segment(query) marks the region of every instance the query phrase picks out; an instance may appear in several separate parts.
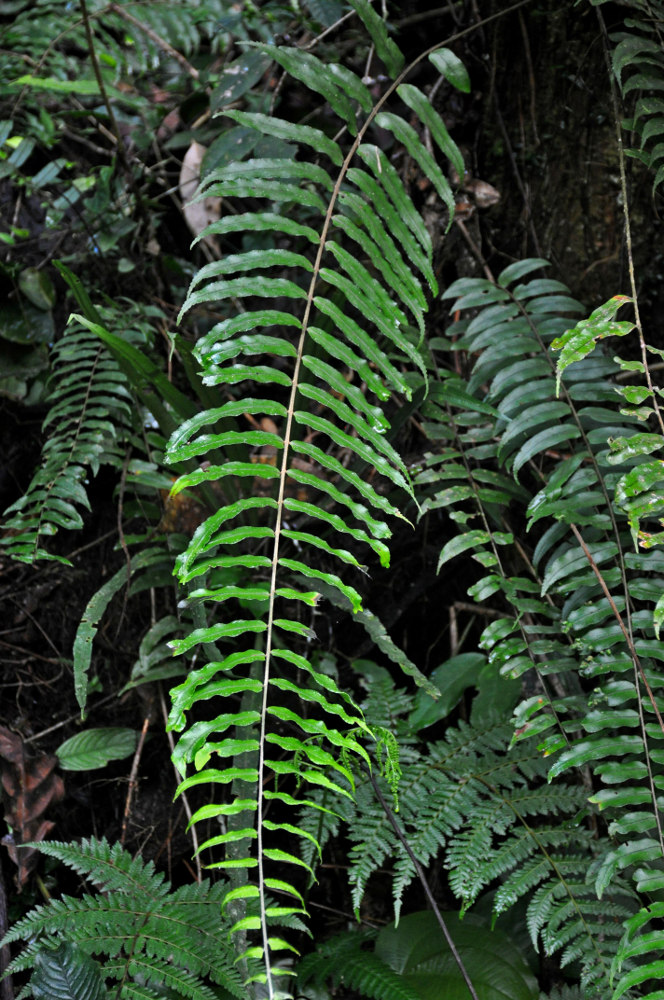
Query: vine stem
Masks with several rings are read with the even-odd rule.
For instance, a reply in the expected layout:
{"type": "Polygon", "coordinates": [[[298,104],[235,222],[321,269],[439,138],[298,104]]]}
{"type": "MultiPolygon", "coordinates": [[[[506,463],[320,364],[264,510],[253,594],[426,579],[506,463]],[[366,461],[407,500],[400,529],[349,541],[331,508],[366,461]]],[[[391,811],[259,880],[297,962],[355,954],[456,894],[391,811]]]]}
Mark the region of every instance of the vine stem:
{"type": "MultiPolygon", "coordinates": [[[[299,376],[313,303],[314,296],[333,213],[344,178],[365,134],[382,107],[411,72],[433,52],[475,31],[482,26],[526,5],[533,0],[518,0],[514,4],[429,47],[400,72],[374,106],[361,127],[344,160],[329,200],[310,281],[297,349],[283,439],[283,451],[280,472],[270,578],[267,627],[258,756],[257,822],[257,866],[261,931],[268,998],[274,1000],[265,899],[265,877],[263,855],[263,814],[264,810],[263,777],[265,766],[265,743],[267,732],[268,689],[270,680],[272,641],[275,618],[275,599],[286,482],[296,399],[299,387],[299,376]]],[[[473,1000],[477,1000],[476,994],[472,992],[473,1000]]]]}
{"type": "Polygon", "coordinates": [[[410,860],[414,867],[429,903],[445,938],[447,944],[467,987],[472,1000],[479,1000],[478,996],[442,915],[439,909],[422,867],[415,855],[391,808],[387,802],[373,773],[367,772],[377,799],[380,804],[398,839],[406,851],[410,860]]]}

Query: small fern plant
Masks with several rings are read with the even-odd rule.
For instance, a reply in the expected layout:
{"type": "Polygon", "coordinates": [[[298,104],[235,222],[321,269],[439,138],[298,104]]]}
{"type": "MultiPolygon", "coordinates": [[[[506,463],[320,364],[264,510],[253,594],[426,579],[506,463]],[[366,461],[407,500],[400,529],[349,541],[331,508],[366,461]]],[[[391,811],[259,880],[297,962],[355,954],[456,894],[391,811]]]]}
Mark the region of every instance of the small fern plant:
{"type": "Polygon", "coordinates": [[[4,527],[6,532],[1,541],[6,553],[14,559],[29,563],[45,558],[67,563],[65,558],[55,555],[45,547],[44,540],[51,537],[60,529],[78,529],[83,525],[80,509],[90,509],[85,483],[89,474],[96,475],[101,464],[122,465],[123,443],[130,435],[132,426],[132,401],[124,375],[105,347],[93,333],[80,323],[72,322],[52,349],[52,373],[47,403],[50,409],[42,427],[46,435],[41,464],[24,495],[7,509],[4,527]]]}
{"type": "Polygon", "coordinates": [[[60,996],[80,1000],[96,1000],[111,997],[157,1000],[165,995],[201,1000],[241,998],[245,995],[232,948],[225,943],[224,933],[228,926],[220,907],[228,885],[222,880],[212,885],[206,880],[174,889],[152,864],[135,859],[118,845],[110,846],[106,840],[89,839],[75,845],[47,842],[40,844],[42,852],[66,865],[97,888],[99,893],[78,898],[64,896],[36,909],[16,923],[5,939],[6,943],[22,939],[30,942],[7,971],[12,974],[35,967],[30,984],[20,995],[38,998],[60,996]],[[89,956],[104,956],[99,964],[89,956]]]}

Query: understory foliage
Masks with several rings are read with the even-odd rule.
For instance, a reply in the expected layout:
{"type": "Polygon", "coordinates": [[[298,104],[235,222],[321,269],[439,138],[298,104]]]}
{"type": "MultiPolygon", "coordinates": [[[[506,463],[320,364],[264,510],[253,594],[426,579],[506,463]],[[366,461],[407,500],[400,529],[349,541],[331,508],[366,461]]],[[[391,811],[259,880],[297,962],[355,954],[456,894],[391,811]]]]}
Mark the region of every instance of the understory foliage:
{"type": "MultiPolygon", "coordinates": [[[[128,323],[117,303],[96,306],[66,264],[60,270],[77,303],[73,321],[52,347],[42,464],[24,496],[8,510],[4,551],[25,563],[54,557],[44,539],[82,524],[87,478],[105,462],[119,471],[121,502],[142,513],[148,527],[120,540],[126,562],[88,604],[73,651],[76,694],[85,712],[95,628],[113,595],[129,582],[128,597],[177,577],[179,612],[151,622],[127,686],[168,680],[178,795],[197,797],[188,827],[203,833],[195,851],[214,878],[175,889],[151,866],[100,839],[41,848],[91,882],[99,893],[56,900],[18,920],[5,941],[29,941],[10,971],[35,970],[22,995],[39,998],[76,979],[75,997],[319,997],[343,986],[367,997],[417,999],[467,987],[429,915],[401,913],[423,871],[434,872],[447,906],[468,915],[471,931],[446,914],[465,971],[482,999],[661,998],[664,836],[662,830],[664,542],[664,422],[650,361],[664,356],[643,334],[634,287],[588,313],[540,257],[516,260],[494,277],[463,277],[442,288],[426,210],[435,204],[436,230],[449,231],[457,212],[451,177],[464,178],[464,158],[418,77],[467,94],[469,75],[452,49],[437,44],[408,66],[388,25],[367,0],[347,5],[385,69],[380,89],[336,59],[268,39],[245,46],[255,72],[269,66],[324,107],[298,124],[233,90],[211,102],[239,155],[221,157],[204,173],[197,199],[221,199],[227,210],[196,237],[201,246],[227,246],[194,273],[179,318],[197,337],[168,335],[184,369],[183,390],[158,366],[146,312],[128,323]],[[393,641],[366,600],[368,571],[389,570],[393,526],[424,521],[435,542],[438,573],[465,554],[476,575],[468,592],[487,623],[473,651],[457,654],[426,676],[393,641]],[[377,934],[347,931],[298,957],[310,920],[307,902],[324,849],[346,837],[349,890],[358,917],[375,875],[389,867],[395,923],[377,934]],[[317,633],[331,606],[334,618],[363,627],[379,664],[363,658],[344,671],[317,633]],[[191,532],[173,530],[158,491],[171,505],[195,498],[200,507],[191,532]],[[537,953],[557,961],[558,985],[536,982],[537,953]],[[412,420],[423,443],[415,461],[406,461],[403,429],[412,420]],[[452,318],[441,331],[430,329],[427,313],[441,302],[452,318]]],[[[637,91],[628,150],[651,170],[654,193],[663,178],[661,85],[663,9],[644,0],[606,50],[624,100],[637,91]]],[[[147,5],[162,39],[193,53],[208,29],[202,15],[189,39],[175,36],[166,11],[147,5]]],[[[311,3],[304,16],[331,23],[347,6],[311,3]]],[[[102,23],[96,30],[118,65],[128,57],[102,23]]]]}

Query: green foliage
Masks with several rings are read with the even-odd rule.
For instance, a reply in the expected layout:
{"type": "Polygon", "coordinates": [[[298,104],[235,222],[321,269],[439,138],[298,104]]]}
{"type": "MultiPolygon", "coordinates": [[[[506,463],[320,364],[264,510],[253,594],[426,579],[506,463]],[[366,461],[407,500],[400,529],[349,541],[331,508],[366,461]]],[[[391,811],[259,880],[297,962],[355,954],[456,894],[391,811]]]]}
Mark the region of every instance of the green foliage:
{"type": "MultiPolygon", "coordinates": [[[[404,691],[396,691],[386,671],[374,666],[370,672],[369,697],[362,707],[370,727],[388,712],[401,744],[399,818],[413,852],[424,866],[438,858],[449,873],[449,885],[467,911],[490,887],[498,885],[492,904],[495,919],[500,917],[522,900],[527,902],[526,920],[533,949],[551,954],[563,947],[562,966],[582,960],[587,990],[599,979],[599,992],[608,986],[612,956],[622,933],[620,921],[636,912],[635,894],[618,881],[599,903],[589,871],[603,845],[579,824],[587,793],[576,784],[546,783],[548,764],[535,747],[521,743],[509,749],[512,727],[497,719],[491,724],[491,710],[473,710],[470,723],[448,728],[444,740],[415,745],[418,717],[404,691]]],[[[369,782],[359,782],[355,799],[337,806],[349,825],[352,897],[358,909],[371,875],[392,858],[394,907],[399,918],[403,894],[415,876],[414,865],[375,798],[369,782]]],[[[337,830],[334,817],[325,816],[321,833],[323,843],[337,830]]],[[[309,830],[319,819],[312,813],[302,819],[309,830]]],[[[324,793],[317,794],[319,805],[327,802],[324,793]]]]}
{"type": "MultiPolygon", "coordinates": [[[[461,280],[445,292],[457,313],[474,306],[472,318],[459,320],[449,331],[458,346],[476,359],[465,390],[494,407],[494,416],[470,408],[451,425],[441,414],[435,436],[446,441],[442,453],[432,455],[417,480],[431,492],[423,509],[447,508],[461,528],[460,536],[488,571],[470,590],[478,601],[500,592],[514,613],[489,624],[480,642],[504,677],[521,677],[531,669],[537,677],[536,692],[516,709],[516,744],[535,736],[545,755],[552,795],[559,775],[591,764],[600,788],[589,798],[609,819],[610,840],[577,836],[578,857],[567,847],[558,865],[553,850],[563,828],[559,823],[537,838],[553,861],[560,889],[540,883],[541,862],[525,858],[511,878],[504,869],[494,903],[495,912],[536,887],[527,917],[534,942],[540,932],[547,952],[563,947],[562,964],[582,960],[585,983],[609,989],[608,973],[622,922],[651,878],[656,886],[662,849],[656,800],[658,751],[648,745],[663,732],[657,704],[659,645],[653,638],[652,604],[661,598],[661,562],[658,553],[630,553],[631,537],[645,539],[624,509],[624,483],[641,470],[641,412],[621,405],[621,398],[654,398],[650,389],[615,388],[608,378],[623,367],[638,374],[643,368],[612,362],[593,344],[606,335],[624,335],[632,325],[612,322],[619,298],[562,336],[578,307],[558,284],[538,278],[514,285],[543,264],[535,260],[507,268],[494,286],[483,280],[461,280]],[[527,478],[535,485],[526,509],[530,527],[540,530],[531,565],[509,557],[516,503],[525,501],[514,481],[527,478]],[[557,371],[545,345],[564,350],[557,371]],[[579,678],[593,684],[592,698],[585,697],[579,678]],[[486,468],[492,458],[497,471],[486,468]]],[[[451,881],[462,897],[499,872],[503,857],[512,865],[520,856],[522,836],[508,837],[494,859],[483,861],[458,852],[460,879],[451,881]]],[[[626,964],[615,995],[658,975],[656,965],[640,964],[629,972],[626,964]]],[[[647,952],[647,934],[640,944],[618,946],[617,966],[647,952]]],[[[654,915],[648,910],[631,916],[625,926],[638,934],[654,915]]],[[[659,503],[638,510],[645,518],[659,513],[659,503]]],[[[463,833],[471,849],[480,842],[463,833]]],[[[488,842],[479,852],[490,859],[488,842]]]]}
{"type": "MultiPolygon", "coordinates": [[[[662,500],[664,425],[647,361],[612,359],[603,342],[634,327],[614,317],[627,298],[617,295],[590,315],[538,258],[515,262],[493,280],[464,277],[442,292],[455,317],[443,336],[425,341],[427,309],[439,292],[432,242],[414,197],[383,147],[370,141],[374,125],[404,152],[453,220],[455,206],[446,163],[463,176],[462,156],[424,92],[400,79],[404,58],[374,6],[351,3],[393,81],[379,102],[357,73],[303,49],[275,43],[287,14],[276,4],[257,14],[208,4],[179,37],[177,15],[158,4],[140,9],[152,36],[113,8],[95,8],[95,40],[107,53],[109,91],[119,108],[132,103],[114,84],[172,57],[153,35],[195,57],[202,39],[236,24],[251,45],[212,82],[210,104],[226,124],[206,157],[198,198],[222,198],[228,210],[197,239],[232,239],[233,248],[196,271],[180,314],[197,341],[172,336],[189,388],[175,384],[144,338],[121,333],[117,305],[98,311],[71,272],[61,269],[81,312],[52,350],[54,366],[43,467],[13,511],[6,552],[24,562],[51,557],[40,540],[61,527],[80,527],[86,479],[104,461],[124,466],[135,504],[167,485],[164,462],[178,474],[170,499],[198,492],[210,511],[189,540],[154,538],[157,522],[124,545],[126,562],[90,600],[77,634],[74,663],[77,698],[85,711],[93,638],[113,595],[161,585],[174,564],[183,596],[177,612],[152,621],[127,686],[176,677],[168,727],[179,735],[173,758],[183,778],[178,794],[206,789],[190,823],[208,825],[199,851],[224,880],[173,890],[154,870],[102,841],[43,848],[97,884],[103,894],[57,901],[20,921],[6,939],[31,941],[12,968],[34,968],[32,995],[75,989],[93,1000],[112,982],[121,997],[289,996],[295,948],[281,933],[305,928],[307,889],[323,849],[347,824],[352,902],[358,912],[369,880],[389,862],[396,916],[417,870],[372,782],[389,790],[409,847],[422,867],[441,866],[463,913],[483,905],[499,923],[521,906],[532,950],[554,957],[579,985],[552,991],[551,1000],[661,996],[662,734],[659,630],[664,619],[662,500]],[[426,517],[437,526],[439,572],[463,554],[481,567],[468,593],[490,613],[477,651],[460,653],[424,677],[363,602],[363,578],[372,565],[389,568],[391,523],[426,517]],[[420,687],[415,697],[369,660],[354,664],[369,697],[361,705],[318,657],[315,628],[323,599],[354,618],[385,656],[420,687]],[[325,114],[299,123],[276,116],[252,87],[273,64],[325,105],[325,114]],[[430,450],[414,469],[398,451],[399,406],[418,416],[430,450]],[[146,412],[160,430],[140,444],[146,412]],[[128,444],[143,457],[124,459],[128,444]]],[[[335,938],[299,966],[303,980],[394,999],[459,994],[461,980],[427,915],[412,914],[371,941],[360,934],[335,938]]],[[[534,978],[507,940],[471,924],[454,925],[479,996],[535,997],[534,978]]],[[[612,61],[624,93],[656,87],[662,52],[655,19],[631,24],[640,40],[619,37],[612,61]]],[[[644,152],[662,130],[658,99],[639,96],[632,125],[658,185],[664,176],[660,144],[644,152]]],[[[63,94],[72,68],[68,55],[49,44],[43,73],[19,82],[37,103],[63,94]]],[[[430,61],[453,87],[468,93],[469,77],[455,54],[441,48],[430,61]]],[[[63,757],[88,767],[111,758],[107,737],[94,730],[74,739],[73,752],[93,736],[92,757],[63,757]]],[[[18,177],[32,147],[22,136],[3,162],[6,177],[18,177]]],[[[333,2],[306,5],[310,16],[329,26],[343,11],[333,2]]],[[[92,74],[74,87],[81,99],[99,99],[92,74]]],[[[111,203],[117,178],[109,171],[96,191],[111,203]]],[[[46,292],[23,275],[20,293],[31,301],[46,292]]],[[[51,30],[59,5],[42,5],[51,30]]],[[[65,28],[87,47],[78,24],[65,28]]]]}
{"type": "MultiPolygon", "coordinates": [[[[294,155],[288,158],[255,157],[209,171],[198,196],[262,200],[265,210],[231,216],[232,231],[249,235],[258,223],[295,249],[272,245],[244,251],[204,265],[193,280],[182,314],[206,304],[224,316],[193,348],[205,382],[229,394],[241,385],[242,398],[205,411],[184,422],[170,440],[167,459],[179,464],[235,444],[273,450],[278,457],[258,495],[243,496],[219,509],[200,526],[175,566],[182,585],[196,581],[188,600],[211,604],[215,622],[172,644],[180,655],[200,644],[225,646],[233,638],[236,650],[192,671],[172,693],[171,728],[182,732],[174,754],[180,772],[195,767],[180,787],[242,785],[229,800],[204,807],[193,820],[245,813],[239,828],[205,840],[201,850],[236,844],[242,849],[212,866],[258,872],[256,885],[244,880],[228,898],[261,900],[261,917],[241,917],[235,931],[260,931],[262,943],[250,952],[264,957],[269,995],[279,969],[273,956],[284,947],[269,927],[274,917],[304,913],[298,889],[283,877],[285,864],[312,869],[293,853],[269,845],[271,834],[285,834],[317,845],[313,832],[287,821],[267,819],[266,803],[319,806],[311,798],[295,800],[280,788],[304,784],[344,797],[352,796],[355,779],[349,764],[353,757],[370,762],[358,736],[372,736],[359,711],[331,678],[316,671],[301,640],[313,639],[309,608],[319,600],[319,587],[358,614],[363,601],[353,582],[366,569],[355,554],[359,544],[388,564],[386,515],[400,516],[395,491],[413,496],[408,471],[389,438],[389,422],[382,403],[394,391],[412,397],[401,364],[426,371],[416,345],[426,306],[422,277],[434,288],[431,241],[394,167],[379,148],[362,141],[370,120],[358,127],[356,101],[364,112],[372,107],[369,93],[356,75],[339,68],[333,74],[317,57],[284,47],[260,49],[323,96],[357,140],[347,156],[322,130],[236,109],[226,114],[240,126],[289,143],[294,155]],[[279,430],[224,430],[225,421],[247,413],[270,421],[279,430]],[[276,862],[281,889],[291,896],[290,906],[269,908],[263,903],[276,862]],[[206,722],[187,722],[197,703],[217,698],[222,713],[206,722]],[[312,439],[322,438],[353,455],[350,464],[340,462],[312,439]],[[369,396],[342,373],[346,365],[367,379],[369,396]],[[373,467],[386,484],[378,489],[362,473],[373,467]],[[229,711],[227,695],[243,694],[240,711],[229,711]],[[316,707],[317,715],[295,708],[294,698],[316,707]],[[247,299],[247,310],[234,315],[228,306],[247,299]],[[306,486],[306,500],[292,494],[293,483],[306,486]],[[244,731],[241,741],[226,734],[234,727],[244,731]],[[230,601],[251,612],[240,618],[230,601]],[[239,574],[237,583],[226,582],[229,569],[239,574]],[[355,150],[363,166],[349,166],[355,150]],[[288,217],[295,210],[306,226],[288,217]],[[239,754],[252,764],[238,767],[239,754]],[[294,326],[298,340],[287,337],[294,326]]],[[[448,205],[453,206],[449,182],[410,124],[383,111],[375,121],[403,141],[448,205]]],[[[397,92],[428,126],[444,155],[459,154],[440,119],[417,88],[403,85],[397,92]]],[[[372,8],[356,5],[387,65],[395,74],[403,61],[372,8]]],[[[246,461],[204,471],[206,482],[229,475],[255,481],[256,465],[246,461]]],[[[393,739],[381,729],[374,734],[386,751],[386,774],[396,792],[398,762],[393,739]]],[[[230,231],[228,219],[210,225],[208,235],[230,231]]],[[[200,478],[187,473],[175,489],[200,478]]]]}
{"type": "MultiPolygon", "coordinates": [[[[652,186],[655,193],[664,179],[664,146],[660,138],[664,132],[664,104],[660,96],[664,85],[664,55],[662,43],[662,22],[664,18],[664,7],[660,0],[632,0],[627,6],[632,8],[624,23],[624,29],[611,35],[612,50],[611,55],[612,68],[623,98],[632,115],[623,121],[623,127],[632,133],[636,145],[626,153],[641,161],[653,174],[652,186]]],[[[592,0],[601,3],[605,0],[592,0]]]]}
{"type": "Polygon", "coordinates": [[[55,948],[42,951],[35,959],[35,970],[31,984],[32,996],[37,1000],[106,1000],[109,995],[104,987],[98,964],[71,942],[66,942],[55,948]]]}
{"type": "Polygon", "coordinates": [[[10,973],[35,967],[29,994],[40,1000],[47,988],[54,991],[49,996],[90,1000],[111,995],[103,986],[120,998],[160,998],[165,988],[178,996],[199,1000],[244,996],[232,950],[224,945],[224,921],[219,910],[226,888],[223,882],[193,884],[174,890],[152,864],[133,858],[117,844],[112,847],[104,840],[87,840],[78,845],[48,843],[41,845],[43,853],[58,859],[94,884],[100,893],[76,898],[65,896],[33,911],[13,927],[5,941],[27,940],[31,942],[10,967],[10,973]],[[92,955],[104,956],[98,967],[88,957],[92,955]],[[58,947],[64,934],[68,945],[58,947]],[[218,983],[221,992],[210,986],[218,983]]]}
{"type": "Polygon", "coordinates": [[[66,770],[89,770],[104,766],[111,760],[122,759],[135,752],[137,739],[135,731],[127,728],[110,727],[85,730],[75,735],[60,745],[56,751],[60,767],[66,770]]]}
{"type": "Polygon", "coordinates": [[[87,474],[96,475],[102,463],[121,464],[121,445],[130,432],[130,397],[122,374],[99,340],[80,324],[72,323],[63,337],[52,347],[53,365],[51,388],[47,400],[51,409],[44,422],[44,430],[50,432],[44,447],[41,467],[33,478],[25,494],[8,509],[6,527],[11,532],[1,540],[11,558],[31,563],[38,559],[66,560],[47,551],[42,545],[42,537],[54,535],[60,528],[80,528],[83,524],[79,508],[90,508],[85,485],[87,474]]]}
{"type": "MultiPolygon", "coordinates": [[[[385,926],[375,938],[373,951],[366,950],[370,937],[360,933],[346,933],[331,939],[302,961],[298,971],[300,984],[306,998],[308,981],[321,986],[327,983],[356,991],[363,997],[379,1000],[436,1000],[442,995],[448,1000],[466,1000],[468,989],[444,939],[437,920],[431,911],[420,911],[403,918],[398,925],[385,926]]],[[[485,928],[471,917],[460,923],[457,914],[445,913],[444,917],[447,928],[466,968],[471,969],[478,1000],[535,1000],[538,994],[534,977],[519,952],[505,934],[485,928]]]]}

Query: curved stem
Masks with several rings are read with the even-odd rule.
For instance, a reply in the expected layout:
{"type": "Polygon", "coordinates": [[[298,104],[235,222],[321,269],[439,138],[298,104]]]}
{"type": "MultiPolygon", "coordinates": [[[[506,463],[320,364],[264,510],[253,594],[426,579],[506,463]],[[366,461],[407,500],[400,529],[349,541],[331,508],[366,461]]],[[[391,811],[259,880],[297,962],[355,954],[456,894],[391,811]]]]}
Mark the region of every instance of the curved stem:
{"type": "MultiPolygon", "coordinates": [[[[478,996],[437,904],[422,867],[415,855],[391,808],[388,804],[373,773],[367,772],[375,794],[398,839],[404,848],[416,872],[432,910],[441,929],[446,942],[464,980],[472,1000],[479,1000],[478,996]]],[[[363,765],[363,770],[367,769],[363,765]]]]}

